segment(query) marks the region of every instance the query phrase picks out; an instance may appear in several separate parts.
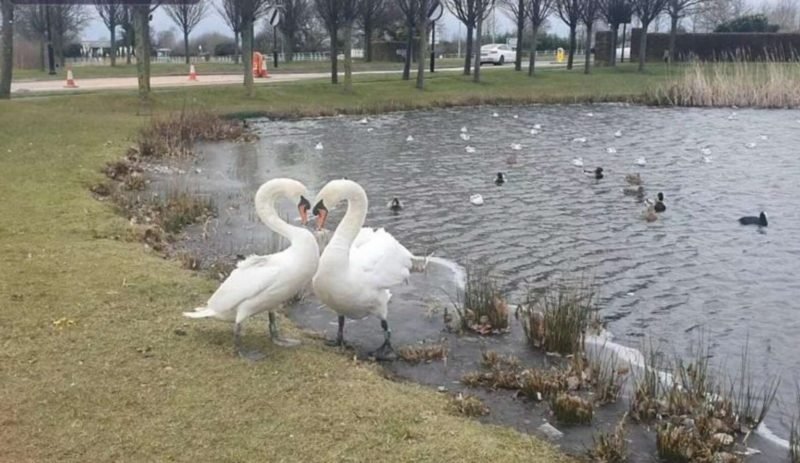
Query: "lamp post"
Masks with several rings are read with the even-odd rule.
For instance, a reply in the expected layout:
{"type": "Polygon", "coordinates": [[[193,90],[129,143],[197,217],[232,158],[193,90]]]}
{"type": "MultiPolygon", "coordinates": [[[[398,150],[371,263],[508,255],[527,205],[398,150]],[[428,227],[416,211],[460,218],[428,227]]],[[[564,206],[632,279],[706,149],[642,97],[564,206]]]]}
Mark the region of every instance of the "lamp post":
{"type": "Polygon", "coordinates": [[[270,24],[273,28],[273,53],[274,67],[278,69],[278,59],[277,36],[277,27],[280,22],[281,18],[281,12],[279,7],[275,6],[268,11],[267,16],[270,24]]]}

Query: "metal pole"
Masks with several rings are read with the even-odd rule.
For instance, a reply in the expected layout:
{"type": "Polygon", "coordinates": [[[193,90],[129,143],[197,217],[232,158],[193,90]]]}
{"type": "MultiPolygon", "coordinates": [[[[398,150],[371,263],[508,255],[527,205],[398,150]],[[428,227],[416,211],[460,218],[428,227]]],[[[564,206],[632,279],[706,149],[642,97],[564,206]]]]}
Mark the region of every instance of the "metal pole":
{"type": "Polygon", "coordinates": [[[621,52],[620,63],[624,63],[624,53],[626,34],[626,28],[627,24],[623,24],[623,32],[622,41],[621,52]]]}
{"type": "Polygon", "coordinates": [[[433,73],[435,72],[435,54],[436,32],[436,21],[432,21],[431,26],[432,24],[431,54],[430,52],[430,72],[433,73]]]}
{"type": "Polygon", "coordinates": [[[278,69],[278,61],[277,40],[277,26],[273,26],[273,49],[274,67],[278,69]]]}

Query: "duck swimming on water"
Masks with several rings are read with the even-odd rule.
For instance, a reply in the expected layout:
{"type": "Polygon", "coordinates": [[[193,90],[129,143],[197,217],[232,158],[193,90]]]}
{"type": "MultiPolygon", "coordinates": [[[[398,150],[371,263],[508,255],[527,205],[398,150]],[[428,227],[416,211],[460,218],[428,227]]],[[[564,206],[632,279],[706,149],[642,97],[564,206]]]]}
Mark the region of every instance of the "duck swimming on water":
{"type": "Polygon", "coordinates": [[[664,198],[663,193],[659,192],[657,195],[657,200],[654,205],[654,208],[655,212],[663,212],[667,209],[664,203],[664,198]]]}
{"type": "Polygon", "coordinates": [[[506,181],[506,177],[504,173],[500,172],[498,172],[496,176],[494,181],[497,186],[501,185],[505,183],[506,181]]]}
{"type": "Polygon", "coordinates": [[[743,225],[757,225],[761,227],[767,227],[768,223],[766,214],[762,211],[758,217],[752,216],[746,216],[739,218],[739,223],[743,225]]]}
{"type": "Polygon", "coordinates": [[[603,173],[603,169],[602,167],[598,167],[594,170],[584,170],[584,173],[588,175],[593,176],[596,180],[600,180],[604,177],[603,173]]]}
{"type": "Polygon", "coordinates": [[[389,204],[388,203],[388,208],[393,212],[398,212],[402,210],[403,206],[399,199],[395,196],[389,204]]]}

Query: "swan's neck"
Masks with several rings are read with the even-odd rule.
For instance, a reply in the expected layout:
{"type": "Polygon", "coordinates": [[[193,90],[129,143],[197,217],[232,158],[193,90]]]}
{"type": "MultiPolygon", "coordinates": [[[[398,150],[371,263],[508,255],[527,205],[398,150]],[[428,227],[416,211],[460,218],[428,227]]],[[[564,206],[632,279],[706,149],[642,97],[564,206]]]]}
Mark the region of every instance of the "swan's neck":
{"type": "Polygon", "coordinates": [[[282,197],[289,195],[280,187],[273,189],[268,189],[264,191],[259,190],[256,196],[256,211],[259,217],[262,221],[269,229],[293,242],[304,229],[296,226],[291,225],[280,218],[275,207],[275,203],[282,197]]]}
{"type": "Polygon", "coordinates": [[[347,203],[347,210],[340,224],[338,225],[330,242],[336,245],[341,245],[349,250],[352,243],[359,233],[365,221],[368,206],[368,202],[366,194],[360,187],[349,187],[344,196],[347,203]]]}

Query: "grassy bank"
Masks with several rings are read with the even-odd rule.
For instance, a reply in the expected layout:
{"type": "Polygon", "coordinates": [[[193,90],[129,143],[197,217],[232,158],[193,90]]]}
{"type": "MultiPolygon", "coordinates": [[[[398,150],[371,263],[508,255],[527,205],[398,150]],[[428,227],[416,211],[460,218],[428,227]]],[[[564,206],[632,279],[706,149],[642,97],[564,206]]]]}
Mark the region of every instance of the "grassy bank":
{"type": "MultiPolygon", "coordinates": [[[[108,203],[94,200],[87,189],[101,179],[102,164],[121,157],[146,119],[136,116],[136,96],[129,92],[117,92],[113,98],[103,94],[22,99],[0,103],[0,273],[0,346],[0,461],[415,461],[566,461],[543,442],[509,430],[483,425],[452,414],[446,397],[423,387],[387,381],[376,368],[334,353],[308,337],[298,350],[277,349],[266,343],[264,320],[249,323],[244,341],[269,353],[267,361],[251,364],[231,357],[231,326],[214,322],[187,324],[179,313],[204,301],[217,284],[195,276],[128,239],[128,225],[108,203]]],[[[354,95],[347,96],[325,83],[310,82],[259,87],[255,98],[245,99],[240,86],[155,92],[154,113],[173,112],[188,107],[224,113],[323,114],[499,101],[514,102],[597,100],[635,100],[664,78],[657,73],[642,76],[624,70],[597,72],[596,76],[549,72],[532,81],[513,73],[486,73],[486,83],[477,86],[458,76],[436,76],[424,94],[411,89],[412,83],[381,79],[358,79],[354,95]]]]}

